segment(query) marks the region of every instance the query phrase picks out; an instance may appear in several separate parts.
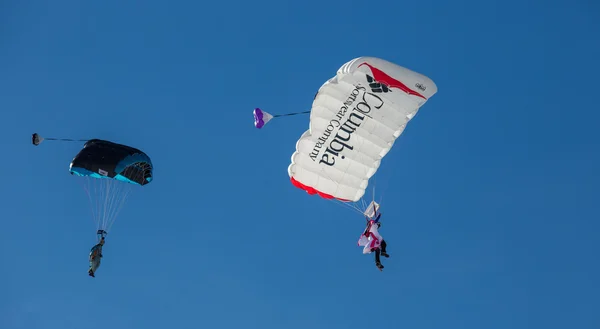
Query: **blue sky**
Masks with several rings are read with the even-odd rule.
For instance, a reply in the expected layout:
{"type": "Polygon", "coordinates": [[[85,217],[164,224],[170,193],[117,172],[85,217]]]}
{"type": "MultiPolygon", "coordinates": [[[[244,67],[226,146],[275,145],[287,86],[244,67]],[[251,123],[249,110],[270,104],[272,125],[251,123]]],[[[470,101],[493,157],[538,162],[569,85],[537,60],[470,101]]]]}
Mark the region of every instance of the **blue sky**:
{"type": "Polygon", "coordinates": [[[3,329],[134,328],[307,328],[350,329],[367,327],[437,329],[599,328],[598,217],[599,156],[597,82],[600,73],[599,6],[592,1],[438,1],[413,2],[303,1],[210,1],[32,1],[5,1],[0,12],[0,91],[2,158],[0,268],[0,325],[3,329]],[[381,232],[390,246],[383,273],[375,269],[371,255],[365,257],[355,243],[363,228],[364,219],[336,204],[307,194],[291,185],[286,171],[296,141],[308,126],[306,115],[276,120],[260,131],[253,128],[252,108],[259,106],[273,114],[308,110],[315,92],[345,61],[362,55],[381,57],[432,77],[440,90],[420,111],[385,159],[377,178],[377,193],[382,193],[384,218],[381,232]],[[85,193],[67,168],[82,144],[47,142],[36,148],[29,143],[32,132],[54,137],[107,139],[141,148],[153,158],[155,181],[130,197],[107,239],[103,262],[95,280],[87,276],[87,255],[96,238],[85,193]]]}

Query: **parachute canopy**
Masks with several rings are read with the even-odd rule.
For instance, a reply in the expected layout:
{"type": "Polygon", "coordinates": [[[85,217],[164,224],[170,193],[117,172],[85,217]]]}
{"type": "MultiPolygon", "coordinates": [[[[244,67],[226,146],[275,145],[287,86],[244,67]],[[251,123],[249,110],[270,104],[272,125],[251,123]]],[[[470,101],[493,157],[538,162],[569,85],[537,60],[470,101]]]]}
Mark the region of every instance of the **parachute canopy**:
{"type": "Polygon", "coordinates": [[[296,150],[292,156],[288,171],[292,184],[311,194],[316,194],[327,199],[335,199],[347,202],[356,202],[362,198],[368,185],[368,180],[377,172],[382,160],[392,147],[396,139],[401,135],[407,124],[416,114],[421,106],[437,92],[437,87],[431,79],[421,74],[382,59],[371,57],[359,57],[346,63],[337,71],[337,75],[326,82],[318,91],[313,102],[310,117],[309,129],[304,132],[296,144],[296,150]]]}
{"type": "Polygon", "coordinates": [[[70,173],[80,176],[88,176],[94,178],[106,178],[113,179],[128,183],[140,185],[145,185],[151,182],[153,178],[151,159],[143,152],[135,148],[99,139],[93,139],[86,142],[83,149],[78,153],[72,161],[70,167],[70,173]]]}
{"type": "Polygon", "coordinates": [[[81,181],[84,189],[88,195],[92,212],[93,219],[97,225],[97,229],[108,233],[130,193],[132,188],[145,186],[153,181],[153,167],[150,157],[142,151],[132,147],[98,139],[93,139],[86,142],[82,150],[75,156],[70,165],[70,171],[72,175],[82,177],[81,181]]]}

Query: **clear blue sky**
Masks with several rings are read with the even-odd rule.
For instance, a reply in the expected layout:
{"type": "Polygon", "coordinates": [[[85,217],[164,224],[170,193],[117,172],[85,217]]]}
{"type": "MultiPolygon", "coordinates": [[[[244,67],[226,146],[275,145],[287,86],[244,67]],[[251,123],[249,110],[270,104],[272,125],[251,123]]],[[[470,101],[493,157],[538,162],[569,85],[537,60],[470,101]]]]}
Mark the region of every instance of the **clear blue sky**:
{"type": "Polygon", "coordinates": [[[2,156],[0,268],[0,327],[4,329],[186,328],[441,329],[600,328],[599,210],[600,156],[598,97],[600,6],[592,0],[550,1],[334,1],[87,1],[3,1],[0,11],[0,96],[2,156]],[[363,219],[341,206],[307,194],[291,185],[286,171],[296,141],[308,126],[307,116],[275,120],[261,131],[253,127],[252,109],[258,105],[272,114],[308,110],[315,92],[345,61],[364,55],[381,57],[432,77],[440,90],[421,110],[385,160],[376,184],[383,195],[383,233],[391,255],[381,273],[355,243],[363,228],[363,219]],[[87,276],[87,254],[96,240],[85,193],[67,168],[82,144],[47,142],[36,148],[29,143],[32,132],[54,137],[107,139],[139,147],[151,156],[155,165],[155,181],[131,197],[113,227],[104,250],[105,257],[95,280],[87,276]]]}

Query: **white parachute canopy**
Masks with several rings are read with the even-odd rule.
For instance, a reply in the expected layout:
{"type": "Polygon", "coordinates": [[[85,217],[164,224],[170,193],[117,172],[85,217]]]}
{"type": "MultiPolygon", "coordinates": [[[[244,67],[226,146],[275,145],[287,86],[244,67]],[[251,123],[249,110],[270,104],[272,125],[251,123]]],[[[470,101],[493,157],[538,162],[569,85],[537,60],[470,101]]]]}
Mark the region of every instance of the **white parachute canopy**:
{"type": "Polygon", "coordinates": [[[313,102],[310,117],[309,129],[305,131],[297,142],[288,170],[291,181],[294,186],[327,199],[335,199],[346,202],[357,202],[364,196],[369,180],[377,171],[382,160],[392,147],[396,139],[401,135],[407,124],[416,114],[421,106],[437,92],[437,86],[431,79],[421,74],[382,59],[371,57],[359,57],[344,64],[337,72],[336,76],[327,81],[319,90],[313,102]]]}

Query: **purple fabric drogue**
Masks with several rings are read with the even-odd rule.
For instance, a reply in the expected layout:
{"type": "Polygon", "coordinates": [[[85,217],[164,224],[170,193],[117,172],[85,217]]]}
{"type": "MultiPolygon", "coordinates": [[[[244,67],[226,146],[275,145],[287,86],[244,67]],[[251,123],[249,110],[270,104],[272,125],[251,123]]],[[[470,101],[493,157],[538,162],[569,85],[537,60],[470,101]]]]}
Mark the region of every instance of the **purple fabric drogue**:
{"type": "Polygon", "coordinates": [[[256,127],[256,128],[261,129],[264,125],[265,123],[263,119],[263,113],[261,109],[257,108],[253,111],[254,117],[254,123],[256,127]]]}

